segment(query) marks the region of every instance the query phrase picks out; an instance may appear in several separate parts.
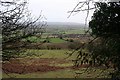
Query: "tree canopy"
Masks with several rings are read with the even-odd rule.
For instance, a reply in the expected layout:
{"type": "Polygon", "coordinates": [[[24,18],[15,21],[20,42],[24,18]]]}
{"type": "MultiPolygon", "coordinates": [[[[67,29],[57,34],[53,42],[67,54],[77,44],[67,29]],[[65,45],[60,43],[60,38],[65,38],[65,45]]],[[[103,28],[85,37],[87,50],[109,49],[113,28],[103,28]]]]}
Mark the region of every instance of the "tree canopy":
{"type": "Polygon", "coordinates": [[[93,34],[99,37],[110,37],[115,36],[113,37],[118,36],[120,36],[120,3],[118,2],[109,2],[107,3],[96,3],[97,8],[96,9],[93,15],[95,16],[92,17],[92,21],[89,22],[89,26],[92,30],[92,34],[93,34]]]}
{"type": "Polygon", "coordinates": [[[99,39],[95,41],[94,41],[89,48],[90,53],[92,54],[92,58],[94,61],[94,63],[96,63],[100,65],[104,64],[108,67],[107,68],[111,67],[110,63],[112,63],[114,66],[114,70],[115,68],[116,73],[120,73],[120,2],[109,2],[105,3],[99,2],[100,3],[96,3],[96,7],[97,6],[95,11],[92,17],[92,19],[89,23],[89,26],[92,31],[91,34],[97,37],[99,39]]]}
{"type": "MultiPolygon", "coordinates": [[[[79,65],[79,62],[84,63],[88,62],[90,66],[98,65],[96,66],[105,66],[106,68],[107,69],[111,67],[115,68],[114,69],[114,73],[113,71],[112,76],[117,77],[120,73],[120,40],[120,2],[95,2],[92,0],[87,0],[84,2],[79,2],[71,12],[70,10],[71,14],[70,15],[74,12],[87,11],[86,22],[87,24],[87,19],[89,15],[89,11],[93,9],[95,9],[95,10],[92,17],[91,21],[89,23],[89,30],[85,33],[89,32],[92,37],[92,40],[88,41],[88,43],[84,43],[83,45],[76,49],[76,51],[78,54],[77,59],[76,57],[75,64],[78,65],[79,65]],[[93,3],[94,5],[94,7],[90,7],[90,3],[93,3]],[[84,9],[82,9],[82,8],[87,5],[88,7],[84,9]],[[86,47],[88,51],[86,51],[85,53],[86,47]]],[[[73,51],[72,55],[74,53],[73,51]]]]}

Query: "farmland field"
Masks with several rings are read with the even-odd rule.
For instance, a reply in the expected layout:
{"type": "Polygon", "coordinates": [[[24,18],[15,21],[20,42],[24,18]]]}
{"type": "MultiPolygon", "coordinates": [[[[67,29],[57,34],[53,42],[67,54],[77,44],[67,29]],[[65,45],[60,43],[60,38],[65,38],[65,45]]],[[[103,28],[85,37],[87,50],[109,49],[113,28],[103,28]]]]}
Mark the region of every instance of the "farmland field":
{"type": "Polygon", "coordinates": [[[24,41],[29,40],[31,42],[36,43],[43,42],[46,41],[44,40],[49,41],[49,43],[64,43],[65,41],[65,40],[58,38],[47,38],[49,39],[44,38],[40,38],[35,36],[30,36],[32,37],[29,37],[25,39],[22,40],[24,41]]]}
{"type": "MultiPolygon", "coordinates": [[[[72,78],[76,77],[75,73],[75,72],[79,72],[81,73],[85,71],[85,68],[81,66],[78,67],[80,68],[75,68],[73,67],[73,63],[74,62],[70,61],[76,57],[75,53],[72,57],[67,58],[68,55],[64,53],[68,52],[72,52],[71,51],[65,50],[27,50],[26,52],[21,55],[22,56],[23,54],[24,58],[12,59],[11,58],[10,63],[3,64],[4,69],[7,69],[7,65],[9,65],[8,74],[5,74],[3,71],[3,76],[4,78],[8,78],[9,76],[17,78],[64,78],[62,77],[67,78],[72,78]]],[[[91,73],[91,75],[89,71],[85,73],[81,74],[83,76],[77,76],[77,77],[82,78],[91,77],[93,78],[97,76],[96,73],[99,73],[103,70],[101,69],[97,69],[91,68],[90,70],[94,69],[93,70],[91,73]]],[[[108,74],[108,71],[112,71],[113,70],[108,70],[106,71],[99,76],[100,77],[107,77],[103,75],[105,74],[108,74]]]]}
{"type": "MultiPolygon", "coordinates": [[[[19,53],[19,55],[15,55],[15,58],[12,58],[8,61],[4,61],[2,65],[3,65],[3,75],[2,73],[3,78],[8,78],[12,77],[17,78],[76,78],[74,77],[81,78],[90,78],[101,77],[99,78],[109,77],[108,73],[112,71],[112,69],[106,70],[102,67],[97,68],[93,66],[92,69],[90,66],[88,70],[88,64],[78,65],[80,66],[76,67],[74,61],[78,55],[78,53],[74,53],[71,57],[69,53],[71,53],[77,48],[81,45],[82,45],[84,40],[86,41],[87,38],[83,38],[84,30],[81,26],[80,29],[77,25],[77,27],[73,26],[67,26],[66,28],[66,25],[62,26],[60,25],[61,27],[52,26],[52,27],[47,28],[47,30],[42,36],[40,35],[30,36],[21,40],[21,43],[26,43],[25,47],[23,48],[23,52],[19,53]],[[76,73],[80,73],[79,75],[76,73]],[[68,37],[65,37],[66,36],[68,37]]],[[[86,49],[85,51],[87,51],[86,49]]]]}

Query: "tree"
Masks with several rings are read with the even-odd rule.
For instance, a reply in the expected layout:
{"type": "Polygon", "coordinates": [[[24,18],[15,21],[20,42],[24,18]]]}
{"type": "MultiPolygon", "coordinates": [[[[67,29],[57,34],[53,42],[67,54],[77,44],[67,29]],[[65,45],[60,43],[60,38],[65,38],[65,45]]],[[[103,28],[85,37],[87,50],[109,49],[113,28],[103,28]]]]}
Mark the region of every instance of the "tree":
{"type": "Polygon", "coordinates": [[[120,55],[120,2],[113,2],[103,3],[99,2],[101,3],[96,3],[97,7],[95,11],[91,21],[89,23],[89,27],[90,27],[92,31],[92,35],[94,35],[99,38],[100,41],[95,45],[94,44],[91,50],[90,48],[90,53],[91,51],[93,58],[94,56],[94,61],[95,59],[98,64],[98,61],[100,65],[105,64],[108,68],[110,67],[109,63],[111,62],[114,66],[115,70],[116,70],[117,74],[120,73],[120,57],[119,59],[120,55]]]}
{"type": "Polygon", "coordinates": [[[40,34],[42,33],[41,30],[46,24],[45,22],[41,22],[40,20],[42,16],[41,15],[35,20],[34,20],[30,17],[31,15],[27,9],[27,2],[24,0],[14,0],[12,1],[0,1],[0,8],[1,6],[0,13],[0,25],[2,28],[2,54],[3,60],[10,60],[8,59],[13,58],[21,52],[23,47],[25,46],[25,43],[20,41],[22,40],[21,39],[25,38],[29,36],[35,35],[39,33],[40,34]],[[40,25],[38,25],[38,21],[40,21],[40,25]]]}
{"type": "Polygon", "coordinates": [[[75,61],[76,64],[79,64],[79,60],[80,62],[82,57],[83,57],[85,58],[81,60],[84,61],[86,61],[88,57],[92,57],[91,58],[89,65],[90,63],[90,66],[95,65],[105,65],[107,69],[112,66],[113,66],[115,71],[116,72],[112,73],[112,78],[117,76],[120,75],[120,52],[119,54],[120,50],[120,2],[95,2],[92,0],[87,0],[84,2],[79,2],[76,6],[72,11],[68,11],[71,13],[70,15],[74,12],[87,11],[86,22],[87,24],[87,19],[89,15],[89,11],[93,9],[95,9],[94,14],[93,13],[92,19],[89,23],[89,29],[88,31],[93,38],[92,40],[87,43],[84,43],[83,45],[76,49],[78,54],[77,59],[75,61]],[[84,52],[82,52],[86,46],[90,53],[86,54],[90,56],[83,56],[84,52]],[[90,7],[90,5],[91,1],[94,5],[94,7],[90,7]],[[88,7],[84,9],[84,6],[88,6],[88,7]]]}

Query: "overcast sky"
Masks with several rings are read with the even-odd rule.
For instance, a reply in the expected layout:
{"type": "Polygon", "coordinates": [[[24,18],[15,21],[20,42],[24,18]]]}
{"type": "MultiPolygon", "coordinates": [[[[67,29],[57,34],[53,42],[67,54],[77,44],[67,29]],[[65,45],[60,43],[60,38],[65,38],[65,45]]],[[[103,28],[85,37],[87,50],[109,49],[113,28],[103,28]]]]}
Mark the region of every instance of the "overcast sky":
{"type": "MultiPolygon", "coordinates": [[[[79,1],[83,1],[81,0],[29,0],[29,7],[28,7],[31,12],[33,16],[38,17],[38,16],[40,13],[42,9],[42,14],[46,16],[44,17],[46,17],[48,22],[72,22],[83,23],[85,22],[86,12],[81,12],[76,14],[72,14],[70,18],[66,18],[68,17],[70,13],[67,13],[67,12],[72,10],[76,5],[79,1]]],[[[91,18],[91,14],[92,16],[93,11],[91,11],[88,19],[89,21],[91,18]]]]}

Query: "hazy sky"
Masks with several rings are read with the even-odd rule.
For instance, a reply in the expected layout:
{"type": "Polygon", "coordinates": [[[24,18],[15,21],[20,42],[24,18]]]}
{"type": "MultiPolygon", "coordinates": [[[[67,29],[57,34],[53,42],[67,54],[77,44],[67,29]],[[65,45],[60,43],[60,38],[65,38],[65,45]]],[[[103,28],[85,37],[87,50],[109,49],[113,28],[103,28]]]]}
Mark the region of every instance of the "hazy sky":
{"type": "MultiPolygon", "coordinates": [[[[72,22],[83,23],[85,22],[86,12],[82,12],[75,14],[71,15],[71,16],[70,18],[66,18],[68,17],[70,13],[67,13],[67,12],[72,10],[76,5],[79,1],[84,1],[82,0],[29,0],[29,10],[31,11],[32,15],[37,17],[40,13],[42,9],[42,14],[46,16],[44,17],[46,17],[48,22],[72,22]]],[[[91,18],[92,12],[90,12],[90,17],[87,19],[90,20],[91,18]]]]}

